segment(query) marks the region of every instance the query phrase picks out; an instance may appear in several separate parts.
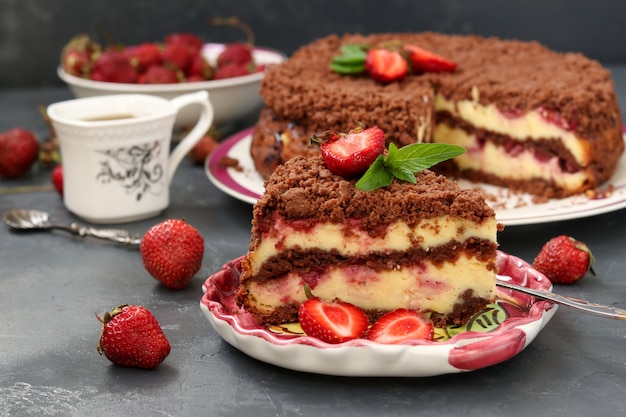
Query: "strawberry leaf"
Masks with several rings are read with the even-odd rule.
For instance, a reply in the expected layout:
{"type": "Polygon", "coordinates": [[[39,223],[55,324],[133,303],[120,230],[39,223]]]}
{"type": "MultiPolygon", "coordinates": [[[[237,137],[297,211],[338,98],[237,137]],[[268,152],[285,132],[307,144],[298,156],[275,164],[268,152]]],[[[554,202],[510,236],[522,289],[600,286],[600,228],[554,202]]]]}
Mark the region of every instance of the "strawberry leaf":
{"type": "Polygon", "coordinates": [[[433,143],[416,143],[398,149],[396,145],[390,144],[386,156],[380,155],[356,184],[357,189],[364,191],[370,191],[387,186],[392,182],[393,178],[395,178],[415,184],[416,180],[415,174],[420,171],[427,169],[439,163],[463,154],[466,150],[462,147],[456,145],[433,143]]]}

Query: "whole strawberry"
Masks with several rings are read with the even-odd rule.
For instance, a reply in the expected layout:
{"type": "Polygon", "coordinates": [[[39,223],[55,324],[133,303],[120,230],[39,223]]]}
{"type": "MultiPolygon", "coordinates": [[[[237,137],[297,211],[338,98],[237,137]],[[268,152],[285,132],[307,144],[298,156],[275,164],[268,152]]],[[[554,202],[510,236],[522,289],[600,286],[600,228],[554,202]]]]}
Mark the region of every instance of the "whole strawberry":
{"type": "Polygon", "coordinates": [[[30,170],[38,158],[39,150],[39,143],[34,133],[26,129],[20,128],[14,128],[7,131],[0,133],[0,177],[7,178],[15,178],[23,175],[30,170]]]}
{"type": "Polygon", "coordinates": [[[243,43],[232,43],[225,45],[224,49],[218,56],[216,62],[218,67],[220,67],[231,64],[238,65],[244,67],[253,62],[252,48],[249,44],[243,43]]]}
{"type": "Polygon", "coordinates": [[[193,57],[186,74],[186,81],[204,81],[209,80],[213,77],[214,71],[211,65],[206,61],[202,55],[199,54],[193,57]]]}
{"type": "Polygon", "coordinates": [[[141,241],[140,248],[143,264],[148,273],[170,289],[179,290],[185,288],[193,277],[201,268],[204,251],[204,240],[198,230],[182,219],[169,219],[156,224],[148,230],[141,241]]]}
{"type": "Polygon", "coordinates": [[[161,47],[156,43],[150,42],[146,42],[141,44],[128,46],[124,48],[123,53],[129,60],[131,64],[138,72],[142,72],[151,67],[161,63],[161,47]]]}
{"type": "Polygon", "coordinates": [[[103,355],[113,363],[121,366],[148,369],[155,369],[170,354],[170,345],[158,322],[151,312],[142,306],[135,306],[123,305],[114,309],[110,312],[106,312],[102,318],[96,315],[103,324],[98,346],[98,352],[103,355]]]}
{"type": "Polygon", "coordinates": [[[75,76],[86,78],[88,77],[91,71],[93,63],[92,57],[100,51],[100,46],[88,36],[84,34],[79,34],[70,40],[63,48],[61,54],[61,64],[65,72],[75,76]]]}
{"type": "Polygon", "coordinates": [[[567,235],[561,235],[551,239],[544,245],[539,253],[533,261],[533,267],[544,274],[552,283],[561,284],[570,284],[579,280],[589,271],[595,275],[591,265],[595,260],[587,245],[567,235]]]}
{"type": "Polygon", "coordinates": [[[54,187],[58,193],[59,195],[63,196],[63,172],[62,165],[57,165],[53,170],[51,174],[51,183],[52,181],[54,187]]]}
{"type": "Polygon", "coordinates": [[[111,49],[103,51],[97,57],[90,75],[90,78],[95,81],[122,83],[137,83],[137,72],[131,63],[129,58],[121,51],[111,49]]]}
{"type": "Polygon", "coordinates": [[[190,33],[170,33],[165,38],[165,44],[181,44],[185,45],[189,47],[197,53],[201,53],[200,52],[204,44],[201,38],[194,34],[190,33]]]}
{"type": "Polygon", "coordinates": [[[211,129],[209,132],[200,139],[193,147],[188,154],[188,156],[194,164],[199,165],[203,164],[208,156],[218,147],[219,143],[215,138],[215,135],[211,133],[211,129]]]}
{"type": "Polygon", "coordinates": [[[161,56],[164,64],[172,67],[185,73],[187,70],[193,59],[197,55],[197,51],[192,47],[183,43],[171,43],[164,46],[161,56]]]}
{"type": "Polygon", "coordinates": [[[217,68],[214,74],[213,79],[217,80],[224,79],[233,78],[241,76],[249,75],[251,72],[249,68],[245,65],[232,63],[230,64],[226,64],[217,68]]]}
{"type": "Polygon", "coordinates": [[[138,79],[138,83],[145,84],[169,84],[178,83],[179,79],[176,71],[168,67],[161,65],[153,65],[140,75],[138,79]]]}

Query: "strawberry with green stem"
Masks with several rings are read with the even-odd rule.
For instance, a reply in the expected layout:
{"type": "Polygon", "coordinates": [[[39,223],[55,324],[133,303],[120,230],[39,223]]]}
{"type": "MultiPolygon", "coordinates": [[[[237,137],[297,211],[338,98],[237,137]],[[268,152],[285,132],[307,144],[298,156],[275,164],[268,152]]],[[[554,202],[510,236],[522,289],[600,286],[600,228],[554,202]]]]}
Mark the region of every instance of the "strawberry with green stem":
{"type": "Polygon", "coordinates": [[[102,324],[102,328],[98,346],[98,352],[116,365],[128,367],[135,367],[145,369],[155,369],[170,354],[170,345],[157,320],[149,310],[142,306],[123,305],[105,313],[102,317],[95,315],[102,324]]]}
{"type": "Polygon", "coordinates": [[[537,270],[545,275],[552,283],[559,284],[571,284],[581,279],[589,272],[595,275],[592,265],[595,260],[590,250],[586,244],[570,236],[564,235],[560,235],[547,241],[533,261],[533,267],[537,270]]]}

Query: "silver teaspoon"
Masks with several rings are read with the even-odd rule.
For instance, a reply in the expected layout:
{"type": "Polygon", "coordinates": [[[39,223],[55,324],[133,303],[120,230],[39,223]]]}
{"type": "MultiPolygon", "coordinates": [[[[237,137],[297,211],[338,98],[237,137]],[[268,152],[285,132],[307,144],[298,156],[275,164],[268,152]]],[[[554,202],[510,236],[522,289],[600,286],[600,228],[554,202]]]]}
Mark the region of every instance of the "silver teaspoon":
{"type": "Polygon", "coordinates": [[[4,223],[14,230],[49,230],[54,229],[63,230],[78,236],[90,236],[127,245],[139,245],[142,239],[135,235],[131,235],[128,231],[119,229],[107,228],[98,229],[74,223],[67,225],[54,224],[50,222],[48,213],[39,210],[29,209],[18,209],[5,212],[3,216],[4,223]]]}
{"type": "Polygon", "coordinates": [[[554,302],[566,306],[570,307],[582,312],[602,317],[626,321],[626,310],[621,309],[601,304],[590,302],[582,299],[556,294],[551,292],[524,287],[501,281],[497,281],[497,286],[534,296],[538,298],[554,302]]]}

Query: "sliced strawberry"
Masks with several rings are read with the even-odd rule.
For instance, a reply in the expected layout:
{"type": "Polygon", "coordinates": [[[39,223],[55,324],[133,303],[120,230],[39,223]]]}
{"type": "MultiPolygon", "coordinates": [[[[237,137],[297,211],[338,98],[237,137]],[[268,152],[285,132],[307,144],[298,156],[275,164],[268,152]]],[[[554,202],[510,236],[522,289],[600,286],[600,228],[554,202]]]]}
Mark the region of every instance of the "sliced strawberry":
{"type": "Polygon", "coordinates": [[[335,299],[331,302],[324,301],[316,297],[311,297],[299,307],[298,318],[303,331],[309,336],[317,338],[328,343],[335,344],[362,337],[365,333],[369,324],[368,319],[364,312],[358,307],[352,304],[335,299]]]}
{"type": "Polygon", "coordinates": [[[404,79],[408,73],[408,64],[402,55],[396,51],[380,48],[375,48],[368,51],[365,62],[365,70],[373,79],[381,83],[385,84],[404,79]]]}
{"type": "Polygon", "coordinates": [[[405,309],[396,309],[384,315],[374,323],[367,333],[365,338],[379,343],[388,344],[395,344],[404,342],[410,340],[432,340],[434,335],[434,328],[432,322],[421,313],[417,311],[405,309]]]}
{"type": "Polygon", "coordinates": [[[411,62],[412,72],[418,74],[424,72],[451,72],[455,70],[457,66],[456,62],[443,57],[432,52],[412,44],[404,45],[404,49],[409,52],[409,61],[411,62]]]}
{"type": "Polygon", "coordinates": [[[326,166],[330,171],[338,175],[348,178],[364,173],[380,154],[384,152],[385,146],[384,132],[376,126],[364,130],[360,128],[351,130],[348,134],[342,135],[332,132],[327,132],[326,141],[321,143],[320,150],[326,166]]]}

